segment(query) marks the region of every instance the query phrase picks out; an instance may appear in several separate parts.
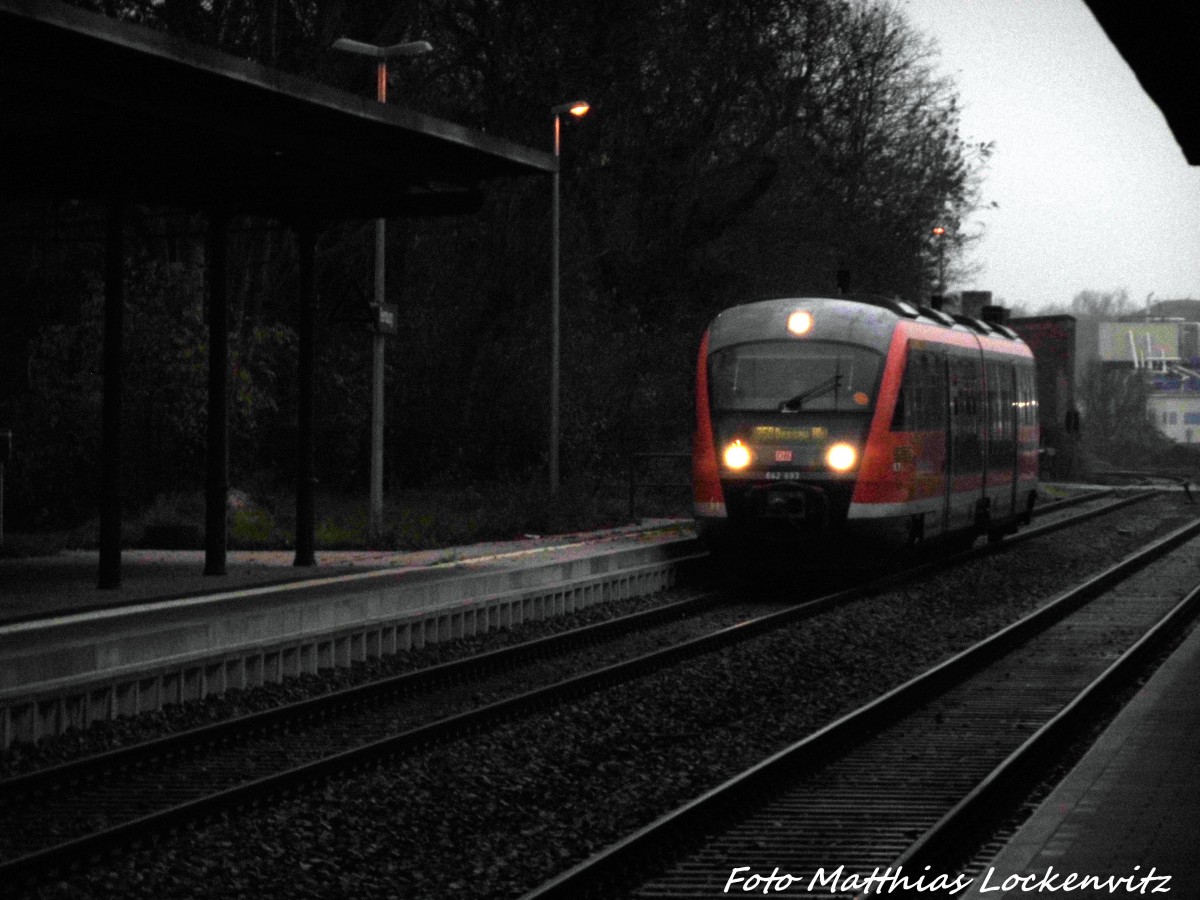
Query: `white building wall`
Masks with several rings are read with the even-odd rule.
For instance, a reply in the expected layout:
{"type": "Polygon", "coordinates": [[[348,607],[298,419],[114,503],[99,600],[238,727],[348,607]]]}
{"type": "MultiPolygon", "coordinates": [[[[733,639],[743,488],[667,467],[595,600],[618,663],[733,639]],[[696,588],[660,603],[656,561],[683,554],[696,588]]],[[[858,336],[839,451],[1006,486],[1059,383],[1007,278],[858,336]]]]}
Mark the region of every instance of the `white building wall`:
{"type": "Polygon", "coordinates": [[[1200,395],[1192,392],[1176,391],[1151,394],[1147,405],[1150,418],[1161,432],[1175,442],[1200,444],[1200,395]]]}

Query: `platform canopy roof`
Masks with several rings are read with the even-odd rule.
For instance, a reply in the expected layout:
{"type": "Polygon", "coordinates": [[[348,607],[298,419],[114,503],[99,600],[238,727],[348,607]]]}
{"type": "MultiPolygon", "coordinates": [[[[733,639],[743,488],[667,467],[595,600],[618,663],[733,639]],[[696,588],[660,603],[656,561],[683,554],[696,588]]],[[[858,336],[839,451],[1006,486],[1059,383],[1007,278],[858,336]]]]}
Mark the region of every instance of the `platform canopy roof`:
{"type": "Polygon", "coordinates": [[[549,173],[557,167],[553,155],[418,113],[386,105],[157,32],[61,4],[40,0],[0,0],[0,198],[44,197],[108,199],[292,219],[361,218],[465,212],[481,203],[481,182],[491,178],[549,173]]]}
{"type": "Polygon", "coordinates": [[[1200,165],[1200,4],[1195,0],[1152,0],[1148,2],[1132,2],[1128,0],[1086,0],[1088,7],[1135,74],[1146,92],[1161,110],[1188,162],[1192,165],[1200,165]]]}

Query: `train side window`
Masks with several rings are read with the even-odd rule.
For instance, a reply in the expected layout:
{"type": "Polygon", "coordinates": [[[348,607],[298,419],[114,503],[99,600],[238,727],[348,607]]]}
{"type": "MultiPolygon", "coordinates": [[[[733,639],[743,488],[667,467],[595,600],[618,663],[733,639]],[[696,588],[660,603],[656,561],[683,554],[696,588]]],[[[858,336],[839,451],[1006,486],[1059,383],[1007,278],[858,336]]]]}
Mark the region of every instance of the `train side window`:
{"type": "Polygon", "coordinates": [[[891,431],[901,431],[905,430],[906,410],[907,401],[905,385],[902,382],[897,394],[896,403],[891,424],[891,431]]]}
{"type": "Polygon", "coordinates": [[[1017,381],[1015,402],[1017,410],[1017,418],[1018,426],[1023,426],[1027,424],[1026,403],[1026,369],[1022,367],[1017,370],[1017,381]]]}
{"type": "Polygon", "coordinates": [[[927,387],[927,363],[926,354],[921,351],[915,351],[910,354],[913,367],[913,375],[909,382],[910,394],[909,408],[910,413],[908,426],[910,430],[916,431],[923,430],[926,426],[926,415],[925,411],[927,387]]]}
{"type": "Polygon", "coordinates": [[[945,358],[937,353],[927,352],[923,354],[926,362],[925,377],[925,395],[926,401],[924,427],[929,430],[941,430],[945,428],[947,419],[947,391],[945,358]]]}
{"type": "Polygon", "coordinates": [[[925,354],[909,347],[902,381],[898,392],[896,405],[891,426],[892,431],[914,431],[923,428],[924,384],[925,354]]]}
{"type": "Polygon", "coordinates": [[[1035,374],[1031,366],[1024,363],[1017,371],[1017,386],[1018,424],[1022,426],[1032,426],[1037,424],[1037,411],[1035,387],[1035,374]]]}
{"type": "Polygon", "coordinates": [[[985,363],[985,388],[987,429],[989,442],[999,439],[999,417],[997,413],[999,384],[998,366],[993,362],[989,361],[985,363]]]}
{"type": "Polygon", "coordinates": [[[946,387],[944,359],[931,351],[910,349],[901,391],[892,425],[893,430],[918,431],[938,430],[944,427],[946,419],[946,387]]]}
{"type": "Polygon", "coordinates": [[[956,357],[951,359],[951,398],[952,406],[951,441],[954,473],[971,473],[980,471],[983,463],[983,436],[987,427],[987,415],[981,365],[973,358],[956,357]]]}
{"type": "Polygon", "coordinates": [[[1013,464],[1015,451],[1014,414],[1018,409],[1015,405],[1017,372],[1010,362],[987,362],[986,372],[988,383],[989,451],[989,466],[1008,468],[1013,464]]]}
{"type": "Polygon", "coordinates": [[[1001,433],[1007,441],[1012,441],[1015,437],[1015,420],[1012,414],[1012,405],[1015,393],[1015,367],[1010,363],[1005,363],[998,366],[1000,377],[1000,386],[997,412],[1000,422],[1001,433]]]}
{"type": "Polygon", "coordinates": [[[1028,414],[1027,403],[1028,399],[1027,378],[1027,369],[1023,367],[1018,370],[1017,377],[1017,393],[1016,400],[1018,425],[1023,426],[1028,425],[1028,414]]]}
{"type": "Polygon", "coordinates": [[[1036,396],[1036,387],[1035,376],[1032,369],[1026,370],[1027,384],[1026,390],[1027,396],[1027,423],[1031,426],[1036,426],[1038,423],[1038,415],[1036,396]]]}
{"type": "Polygon", "coordinates": [[[891,426],[891,431],[904,431],[906,427],[906,421],[911,421],[911,416],[908,412],[907,407],[911,402],[908,398],[912,391],[906,384],[912,375],[912,361],[910,352],[909,358],[906,363],[905,372],[898,391],[891,426]]]}

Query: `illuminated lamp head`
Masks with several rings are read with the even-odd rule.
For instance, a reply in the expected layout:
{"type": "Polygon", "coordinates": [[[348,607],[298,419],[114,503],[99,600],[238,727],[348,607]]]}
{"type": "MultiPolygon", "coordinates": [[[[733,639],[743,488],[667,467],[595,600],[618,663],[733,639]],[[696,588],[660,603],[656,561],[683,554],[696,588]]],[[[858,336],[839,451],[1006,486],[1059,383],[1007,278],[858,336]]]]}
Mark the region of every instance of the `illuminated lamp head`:
{"type": "Polygon", "coordinates": [[[807,334],[812,329],[813,321],[811,314],[807,311],[803,310],[797,310],[790,314],[787,323],[788,331],[793,334],[799,336],[807,334]]]}
{"type": "Polygon", "coordinates": [[[826,462],[835,472],[846,472],[852,469],[857,461],[857,450],[850,443],[841,442],[830,445],[825,456],[826,462]]]}
{"type": "Polygon", "coordinates": [[[556,105],[551,108],[551,114],[556,117],[566,113],[576,118],[581,118],[589,113],[591,107],[587,100],[577,100],[556,105]]]}
{"type": "Polygon", "coordinates": [[[750,463],[752,458],[750,449],[739,440],[734,441],[726,446],[723,453],[723,460],[727,468],[737,471],[746,468],[750,463]]]}

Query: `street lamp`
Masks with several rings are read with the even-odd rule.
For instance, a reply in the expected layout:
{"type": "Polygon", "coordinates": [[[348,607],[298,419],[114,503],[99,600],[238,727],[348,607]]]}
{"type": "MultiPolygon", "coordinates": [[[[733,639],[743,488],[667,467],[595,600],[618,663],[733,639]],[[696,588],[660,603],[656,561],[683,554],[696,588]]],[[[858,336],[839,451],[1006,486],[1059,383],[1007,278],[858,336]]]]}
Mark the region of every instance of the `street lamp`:
{"type": "Polygon", "coordinates": [[[938,295],[945,295],[945,282],[944,247],[945,228],[939,225],[932,228],[931,232],[937,239],[937,244],[939,253],[938,262],[938,295]]]}
{"type": "Polygon", "coordinates": [[[590,111],[590,104],[583,100],[577,100],[552,107],[555,165],[552,178],[552,256],[551,279],[551,375],[550,398],[549,478],[550,492],[556,494],[559,484],[559,438],[560,350],[559,292],[560,274],[559,264],[560,252],[560,169],[558,164],[561,148],[561,117],[565,112],[580,119],[590,111]]]}
{"type": "MultiPolygon", "coordinates": [[[[385,246],[386,218],[377,218],[375,236],[374,334],[373,339],[371,416],[370,498],[369,502],[368,535],[370,539],[378,538],[383,530],[384,366],[385,334],[383,329],[382,314],[385,304],[385,246]]],[[[364,55],[377,60],[377,102],[387,103],[387,61],[393,57],[409,57],[431,52],[432,46],[426,41],[411,41],[384,47],[365,43],[343,37],[334,42],[333,49],[364,55]]]]}

